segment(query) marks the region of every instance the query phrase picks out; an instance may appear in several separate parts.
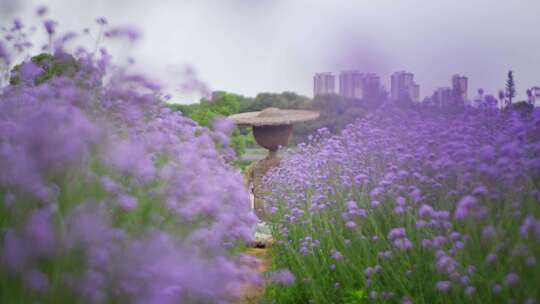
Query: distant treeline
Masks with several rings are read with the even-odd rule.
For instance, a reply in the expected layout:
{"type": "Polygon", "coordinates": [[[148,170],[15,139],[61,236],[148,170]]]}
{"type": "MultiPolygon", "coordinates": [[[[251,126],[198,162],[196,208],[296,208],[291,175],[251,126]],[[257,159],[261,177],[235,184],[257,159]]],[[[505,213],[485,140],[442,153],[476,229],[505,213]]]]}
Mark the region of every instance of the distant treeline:
{"type": "MultiPolygon", "coordinates": [[[[378,102],[367,102],[351,99],[336,95],[326,95],[318,96],[313,99],[292,92],[274,93],[261,93],[254,97],[246,97],[241,95],[219,91],[214,93],[211,99],[202,99],[199,103],[186,105],[182,104],[170,104],[171,109],[181,112],[204,126],[211,126],[213,118],[227,116],[237,113],[257,111],[270,107],[275,107],[285,109],[304,109],[316,111],[321,114],[319,119],[309,122],[300,124],[295,126],[292,139],[292,145],[304,141],[319,128],[327,128],[335,134],[357,118],[362,117],[372,105],[378,102]]],[[[233,145],[238,155],[243,154],[246,147],[251,147],[256,145],[250,128],[241,127],[235,130],[232,137],[233,145]]]]}

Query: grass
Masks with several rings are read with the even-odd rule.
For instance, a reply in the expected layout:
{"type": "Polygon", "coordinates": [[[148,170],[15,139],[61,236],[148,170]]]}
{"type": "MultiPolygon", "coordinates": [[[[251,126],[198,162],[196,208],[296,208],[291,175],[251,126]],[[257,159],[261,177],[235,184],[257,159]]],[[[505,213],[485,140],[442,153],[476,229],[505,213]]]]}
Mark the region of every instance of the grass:
{"type": "Polygon", "coordinates": [[[254,162],[251,160],[246,160],[236,159],[238,160],[234,160],[232,163],[233,166],[241,170],[241,172],[243,172],[254,162]]]}
{"type": "MultiPolygon", "coordinates": [[[[533,239],[521,239],[515,232],[519,230],[520,222],[512,217],[502,218],[490,218],[481,224],[474,220],[463,223],[454,223],[453,230],[471,236],[470,240],[465,242],[466,248],[455,255],[460,273],[465,273],[467,264],[476,267],[475,273],[469,276],[471,286],[476,288],[475,297],[469,297],[464,292],[464,286],[455,285],[446,294],[435,289],[436,281],[449,279],[437,270],[434,250],[421,248],[422,239],[432,239],[441,233],[433,229],[416,229],[417,217],[416,208],[402,215],[396,215],[392,209],[392,197],[383,203],[379,208],[368,213],[367,217],[358,221],[355,229],[347,229],[341,215],[345,210],[344,189],[336,189],[336,196],[330,196],[326,199],[334,203],[324,211],[312,212],[306,207],[302,216],[292,223],[283,220],[287,213],[285,202],[281,202],[282,208],[273,216],[275,244],[272,248],[273,263],[271,269],[288,268],[293,272],[297,279],[293,287],[269,286],[265,297],[273,303],[357,303],[388,302],[371,299],[368,295],[387,293],[390,299],[388,303],[399,303],[400,298],[409,297],[415,303],[505,303],[512,299],[540,298],[540,269],[538,265],[527,266],[524,258],[513,256],[512,250],[524,246],[528,247],[530,256],[540,259],[540,249],[533,239]],[[394,250],[388,234],[392,227],[404,227],[414,247],[408,251],[394,250]],[[509,271],[516,271],[521,277],[519,288],[504,288],[500,294],[494,294],[492,288],[495,283],[503,284],[509,271]],[[497,231],[509,232],[503,236],[488,240],[482,239],[482,224],[493,224],[497,231]],[[301,254],[301,248],[307,237],[319,241],[320,245],[310,249],[307,255],[301,254]],[[502,243],[508,245],[503,249],[499,249],[499,260],[494,264],[489,265],[485,262],[487,254],[497,250],[502,243]],[[381,265],[381,271],[368,278],[364,274],[366,268],[381,265]],[[378,253],[392,249],[392,258],[381,258],[378,253]],[[343,260],[334,260],[331,255],[334,249],[343,255],[343,260]],[[289,231],[285,236],[281,231],[285,228],[289,231]]],[[[361,208],[369,209],[368,194],[359,191],[355,198],[361,208]]],[[[522,207],[536,214],[540,214],[538,203],[528,197],[522,207]]],[[[451,249],[451,242],[440,249],[447,250],[451,249]]]]}

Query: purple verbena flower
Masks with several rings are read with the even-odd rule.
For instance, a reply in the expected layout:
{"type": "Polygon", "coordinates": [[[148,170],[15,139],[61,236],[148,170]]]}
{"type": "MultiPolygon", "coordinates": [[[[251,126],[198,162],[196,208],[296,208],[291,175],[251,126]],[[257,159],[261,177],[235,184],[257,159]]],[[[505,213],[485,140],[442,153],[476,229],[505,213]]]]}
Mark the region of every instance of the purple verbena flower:
{"type": "Polygon", "coordinates": [[[50,35],[53,35],[56,31],[57,22],[49,19],[50,20],[45,20],[43,24],[47,33],[50,35]]]}
{"type": "Polygon", "coordinates": [[[276,284],[278,284],[286,286],[290,286],[295,283],[295,278],[293,274],[287,269],[281,269],[270,273],[270,280],[276,284]]]}
{"type": "Polygon", "coordinates": [[[336,250],[332,250],[331,255],[332,259],[336,260],[337,261],[341,260],[343,259],[343,255],[341,254],[342,253],[336,250]]]}
{"type": "Polygon", "coordinates": [[[450,281],[440,281],[436,283],[436,288],[437,290],[442,292],[446,292],[450,290],[452,285],[450,281]]]}
{"type": "Polygon", "coordinates": [[[512,272],[506,275],[505,281],[508,286],[513,286],[517,284],[518,284],[519,280],[519,275],[516,273],[512,272]]]}
{"type": "Polygon", "coordinates": [[[401,227],[397,227],[399,228],[393,228],[388,234],[388,239],[392,240],[400,238],[404,238],[406,235],[405,228],[401,227]]]}

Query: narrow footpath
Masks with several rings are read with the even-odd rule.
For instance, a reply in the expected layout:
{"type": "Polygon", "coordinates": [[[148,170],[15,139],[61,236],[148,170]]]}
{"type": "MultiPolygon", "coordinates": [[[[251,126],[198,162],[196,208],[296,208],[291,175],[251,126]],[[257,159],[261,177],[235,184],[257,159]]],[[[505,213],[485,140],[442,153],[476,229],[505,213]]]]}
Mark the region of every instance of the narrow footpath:
{"type": "MultiPolygon", "coordinates": [[[[243,298],[239,300],[236,304],[258,304],[262,301],[264,294],[265,290],[265,286],[260,286],[246,285],[243,294],[244,294],[243,298]]],[[[250,248],[245,252],[248,254],[259,259],[261,263],[258,264],[255,270],[263,274],[267,271],[270,265],[270,259],[268,251],[268,248],[250,248]]]]}

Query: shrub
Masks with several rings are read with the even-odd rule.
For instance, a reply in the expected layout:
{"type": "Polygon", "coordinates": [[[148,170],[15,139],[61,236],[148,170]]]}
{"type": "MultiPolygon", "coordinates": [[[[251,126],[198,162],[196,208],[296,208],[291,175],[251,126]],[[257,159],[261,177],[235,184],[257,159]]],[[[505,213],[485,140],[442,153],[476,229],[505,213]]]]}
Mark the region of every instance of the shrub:
{"type": "Polygon", "coordinates": [[[25,65],[32,64],[37,66],[41,70],[40,74],[33,79],[35,84],[40,84],[56,76],[74,77],[79,67],[77,61],[72,55],[65,53],[59,53],[54,56],[47,53],[42,53],[31,58],[29,62],[22,63],[14,67],[11,72],[10,85],[16,85],[21,84],[21,68],[25,67],[25,65]]]}

